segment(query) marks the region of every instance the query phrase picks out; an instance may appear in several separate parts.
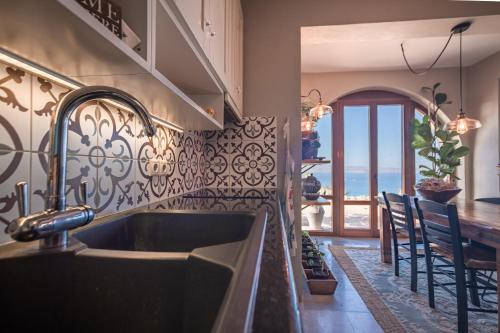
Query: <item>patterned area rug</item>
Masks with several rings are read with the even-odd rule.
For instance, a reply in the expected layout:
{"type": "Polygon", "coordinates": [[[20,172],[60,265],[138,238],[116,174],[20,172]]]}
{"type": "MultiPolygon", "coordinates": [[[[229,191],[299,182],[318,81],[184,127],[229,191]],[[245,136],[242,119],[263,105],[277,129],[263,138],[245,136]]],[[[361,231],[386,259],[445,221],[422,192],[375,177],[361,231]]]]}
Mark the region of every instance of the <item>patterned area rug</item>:
{"type": "MultiPolygon", "coordinates": [[[[436,308],[432,309],[428,306],[427,287],[427,282],[425,274],[419,274],[418,285],[418,293],[410,291],[410,266],[402,261],[400,268],[400,277],[394,276],[392,265],[384,264],[380,262],[380,253],[378,249],[366,249],[348,248],[332,246],[331,251],[373,315],[385,332],[420,332],[424,333],[439,332],[448,333],[457,331],[455,298],[440,288],[435,288],[435,296],[436,308]]],[[[497,332],[497,314],[469,313],[469,332],[482,333],[497,332]]],[[[426,270],[422,261],[423,268],[419,266],[419,270],[426,270]]]]}

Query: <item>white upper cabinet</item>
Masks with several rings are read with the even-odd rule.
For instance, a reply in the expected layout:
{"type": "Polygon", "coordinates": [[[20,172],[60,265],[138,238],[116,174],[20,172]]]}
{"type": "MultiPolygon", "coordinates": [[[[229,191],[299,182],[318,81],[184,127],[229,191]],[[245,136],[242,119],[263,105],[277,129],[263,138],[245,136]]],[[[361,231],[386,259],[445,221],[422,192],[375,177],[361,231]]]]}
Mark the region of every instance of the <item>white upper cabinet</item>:
{"type": "Polygon", "coordinates": [[[226,13],[225,9],[227,0],[204,0],[208,3],[209,9],[209,15],[207,16],[206,27],[209,43],[209,52],[208,56],[218,75],[223,79],[225,75],[225,61],[226,39],[226,13]]]}
{"type": "Polygon", "coordinates": [[[241,117],[243,113],[243,15],[240,2],[239,0],[226,0],[227,4],[226,13],[226,28],[228,32],[227,36],[226,61],[226,81],[227,95],[226,99],[237,115],[241,117]]]}
{"type": "Polygon", "coordinates": [[[205,50],[207,46],[206,45],[207,35],[205,31],[205,21],[206,23],[205,15],[206,11],[205,4],[206,0],[175,0],[175,3],[185,20],[191,31],[202,48],[205,50]]]}
{"type": "Polygon", "coordinates": [[[176,6],[214,70],[216,75],[224,88],[226,101],[237,116],[241,118],[243,107],[243,15],[240,0],[175,0],[176,6]]]}

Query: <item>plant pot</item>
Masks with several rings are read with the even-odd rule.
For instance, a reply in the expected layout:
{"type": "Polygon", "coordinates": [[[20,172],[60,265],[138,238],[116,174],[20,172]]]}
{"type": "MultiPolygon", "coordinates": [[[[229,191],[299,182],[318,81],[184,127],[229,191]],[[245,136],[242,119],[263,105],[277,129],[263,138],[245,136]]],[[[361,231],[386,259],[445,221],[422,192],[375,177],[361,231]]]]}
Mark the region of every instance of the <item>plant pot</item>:
{"type": "Polygon", "coordinates": [[[325,212],[324,208],[321,206],[310,206],[305,209],[304,208],[304,213],[306,216],[309,222],[311,227],[315,230],[321,230],[321,227],[325,212]]]}
{"type": "Polygon", "coordinates": [[[312,159],[316,159],[318,154],[318,147],[316,147],[315,142],[316,141],[305,139],[302,142],[302,158],[303,160],[312,159]]]}
{"type": "Polygon", "coordinates": [[[331,295],[335,292],[337,285],[337,281],[329,269],[327,269],[328,273],[328,277],[319,279],[315,279],[313,276],[313,269],[303,269],[304,275],[307,281],[308,286],[310,290],[311,294],[318,295],[331,295]]]}
{"type": "Polygon", "coordinates": [[[416,189],[418,193],[422,198],[440,203],[445,203],[447,202],[456,196],[462,190],[459,188],[444,190],[437,190],[439,191],[433,190],[418,188],[416,188],[416,189]]]}

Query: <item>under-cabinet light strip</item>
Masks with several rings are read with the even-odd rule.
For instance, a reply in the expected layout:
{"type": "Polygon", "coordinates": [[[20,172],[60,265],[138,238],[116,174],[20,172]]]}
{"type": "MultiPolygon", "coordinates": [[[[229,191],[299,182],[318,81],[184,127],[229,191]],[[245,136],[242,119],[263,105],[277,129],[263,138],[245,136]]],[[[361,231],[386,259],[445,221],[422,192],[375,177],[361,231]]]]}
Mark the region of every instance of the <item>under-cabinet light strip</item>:
{"type": "MultiPolygon", "coordinates": [[[[83,84],[70,78],[61,75],[51,70],[41,66],[0,47],[0,61],[19,68],[36,75],[44,78],[70,89],[77,89],[83,87],[83,84]]],[[[183,132],[183,128],[173,123],[150,114],[153,121],[163,126],[181,133],[183,132]]],[[[113,106],[129,112],[133,111],[131,109],[117,102],[107,99],[103,99],[104,102],[113,106]]]]}

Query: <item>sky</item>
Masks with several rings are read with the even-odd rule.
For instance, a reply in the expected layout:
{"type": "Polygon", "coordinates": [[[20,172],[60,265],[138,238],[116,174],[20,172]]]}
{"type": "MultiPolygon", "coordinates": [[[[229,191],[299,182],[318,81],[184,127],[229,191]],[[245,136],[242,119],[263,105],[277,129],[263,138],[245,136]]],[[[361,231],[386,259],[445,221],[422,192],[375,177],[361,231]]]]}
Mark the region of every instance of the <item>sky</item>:
{"type": "MultiPolygon", "coordinates": [[[[344,155],[346,170],[357,171],[367,171],[369,163],[369,115],[367,106],[346,106],[344,112],[344,155]]],[[[378,128],[377,132],[378,140],[378,160],[380,172],[389,171],[397,171],[401,170],[402,118],[402,107],[399,105],[384,105],[378,107],[377,114],[378,128]]],[[[317,122],[316,128],[320,136],[320,140],[321,146],[319,150],[318,156],[323,156],[331,160],[331,115],[326,115],[317,122]]],[[[324,171],[317,168],[315,172],[320,172],[324,171]]]]}

